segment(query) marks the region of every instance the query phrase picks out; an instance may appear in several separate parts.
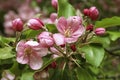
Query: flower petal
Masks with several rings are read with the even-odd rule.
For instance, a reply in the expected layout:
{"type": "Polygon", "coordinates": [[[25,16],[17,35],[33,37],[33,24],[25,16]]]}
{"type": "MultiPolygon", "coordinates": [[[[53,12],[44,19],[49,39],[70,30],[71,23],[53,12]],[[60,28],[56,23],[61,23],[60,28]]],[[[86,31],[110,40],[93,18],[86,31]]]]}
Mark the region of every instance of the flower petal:
{"type": "Polygon", "coordinates": [[[70,36],[77,38],[81,36],[85,31],[85,28],[83,26],[79,26],[79,28],[70,36]]]}
{"type": "Polygon", "coordinates": [[[53,38],[57,46],[65,44],[65,39],[63,35],[59,33],[55,33],[57,34],[53,34],[53,38]]]}
{"type": "Polygon", "coordinates": [[[19,52],[23,52],[24,51],[24,47],[25,41],[21,40],[23,41],[18,42],[18,43],[16,47],[16,51],[19,52]]]}
{"type": "Polygon", "coordinates": [[[40,55],[36,54],[37,53],[33,53],[30,55],[30,59],[29,63],[30,67],[34,70],[40,69],[42,67],[43,61],[40,55]]]}
{"type": "Polygon", "coordinates": [[[67,28],[67,20],[63,17],[61,17],[58,21],[57,28],[60,33],[64,34],[64,32],[67,28]]]}
{"type": "Polygon", "coordinates": [[[40,46],[39,47],[35,47],[33,48],[37,54],[41,56],[42,57],[47,55],[48,51],[48,49],[44,47],[40,46]]]}
{"type": "Polygon", "coordinates": [[[65,41],[68,43],[73,43],[77,41],[79,39],[77,38],[72,37],[68,38],[65,38],[65,41]]]}
{"type": "Polygon", "coordinates": [[[29,60],[29,57],[23,53],[22,52],[18,52],[17,55],[17,62],[21,63],[22,64],[27,64],[29,60]]]}

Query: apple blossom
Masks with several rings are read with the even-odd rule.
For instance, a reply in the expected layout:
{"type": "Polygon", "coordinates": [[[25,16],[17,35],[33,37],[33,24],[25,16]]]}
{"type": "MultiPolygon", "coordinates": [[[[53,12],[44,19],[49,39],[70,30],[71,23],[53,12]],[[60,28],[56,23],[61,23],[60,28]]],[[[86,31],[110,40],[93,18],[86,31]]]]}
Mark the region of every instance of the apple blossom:
{"type": "Polygon", "coordinates": [[[19,32],[23,30],[23,23],[21,19],[19,18],[15,19],[12,21],[12,27],[15,31],[19,31],[19,32]]]}
{"type": "MultiPolygon", "coordinates": [[[[68,17],[70,18],[66,19],[63,17],[61,17],[58,21],[57,28],[61,35],[63,35],[65,37],[65,41],[68,43],[72,43],[77,41],[80,36],[84,33],[85,29],[82,24],[82,20],[81,17],[77,16],[71,16],[73,17],[68,17]]],[[[55,37],[57,38],[60,36],[56,37],[58,36],[55,37]]]]}
{"type": "Polygon", "coordinates": [[[32,41],[26,41],[28,42],[22,41],[21,41],[17,44],[16,48],[17,54],[17,62],[21,63],[22,64],[28,64],[32,69],[36,70],[41,68],[43,63],[42,57],[46,55],[47,55],[48,49],[46,48],[41,47],[41,46],[38,42],[34,41],[30,40],[32,41]]]}
{"type": "Polygon", "coordinates": [[[54,41],[52,37],[51,38],[51,33],[49,32],[42,32],[38,37],[39,43],[44,47],[52,47],[54,45],[54,41]]]}
{"type": "Polygon", "coordinates": [[[44,25],[43,23],[40,19],[36,18],[32,18],[34,19],[29,19],[27,23],[28,27],[34,30],[38,30],[42,28],[44,25]]]}

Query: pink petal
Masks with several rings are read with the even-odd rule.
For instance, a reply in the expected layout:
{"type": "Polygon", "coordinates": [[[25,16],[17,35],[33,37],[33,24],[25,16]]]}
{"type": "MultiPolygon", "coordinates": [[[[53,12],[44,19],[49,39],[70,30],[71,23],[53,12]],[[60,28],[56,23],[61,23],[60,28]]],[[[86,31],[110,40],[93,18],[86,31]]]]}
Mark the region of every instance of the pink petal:
{"type": "Polygon", "coordinates": [[[58,21],[57,28],[60,33],[64,34],[64,32],[67,28],[67,20],[63,17],[61,17],[58,21]]]}
{"type": "Polygon", "coordinates": [[[65,39],[63,35],[59,33],[55,33],[57,34],[53,34],[53,38],[57,46],[65,44],[65,39]]]}
{"type": "Polygon", "coordinates": [[[16,51],[19,52],[23,52],[24,51],[24,47],[25,41],[21,40],[23,41],[18,42],[18,43],[16,47],[16,51]]]}
{"type": "Polygon", "coordinates": [[[70,28],[73,32],[77,30],[82,23],[82,18],[78,16],[71,16],[73,17],[69,17],[67,20],[68,24],[66,25],[69,26],[69,30],[70,28]]]}
{"type": "Polygon", "coordinates": [[[66,42],[69,43],[73,43],[77,41],[79,39],[77,38],[72,37],[68,38],[65,38],[66,42]]]}
{"type": "Polygon", "coordinates": [[[30,55],[30,59],[29,63],[30,67],[34,70],[40,69],[42,67],[43,61],[40,55],[35,54],[37,53],[33,53],[30,55]]]}
{"type": "Polygon", "coordinates": [[[24,53],[18,52],[17,55],[17,62],[21,63],[22,64],[27,64],[29,60],[29,58],[26,54],[25,56],[24,53]]]}
{"type": "Polygon", "coordinates": [[[85,28],[83,26],[79,26],[79,28],[70,36],[77,38],[81,36],[85,31],[85,28]]]}
{"type": "Polygon", "coordinates": [[[48,49],[41,46],[37,47],[35,47],[33,48],[37,54],[41,56],[42,57],[47,55],[48,53],[48,49]]]}

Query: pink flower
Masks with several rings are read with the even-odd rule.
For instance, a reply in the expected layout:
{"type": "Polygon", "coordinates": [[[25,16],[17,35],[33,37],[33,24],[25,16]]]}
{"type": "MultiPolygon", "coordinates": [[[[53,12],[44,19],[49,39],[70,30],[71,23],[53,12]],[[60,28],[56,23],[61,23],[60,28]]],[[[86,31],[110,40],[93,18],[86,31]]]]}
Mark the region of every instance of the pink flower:
{"type": "Polygon", "coordinates": [[[92,20],[96,20],[98,18],[99,14],[99,12],[97,8],[95,7],[91,7],[89,10],[89,16],[92,20]]]}
{"type": "Polygon", "coordinates": [[[105,30],[106,32],[105,28],[98,28],[94,31],[96,35],[101,35],[105,34],[105,30]]]}
{"type": "Polygon", "coordinates": [[[12,24],[13,28],[15,31],[19,31],[19,32],[23,30],[23,23],[21,19],[20,18],[16,18],[18,19],[13,20],[12,24]]]}
{"type": "Polygon", "coordinates": [[[77,41],[80,36],[84,33],[85,29],[82,25],[82,21],[81,17],[75,16],[71,16],[73,17],[68,17],[70,18],[66,19],[63,17],[61,17],[58,21],[57,28],[58,30],[61,34],[62,35],[65,37],[65,41],[68,43],[72,43],[77,41]]]}
{"type": "Polygon", "coordinates": [[[32,69],[36,70],[41,68],[43,63],[42,57],[46,55],[47,55],[48,49],[46,48],[41,47],[38,42],[34,41],[30,41],[24,42],[26,41],[20,41],[17,45],[16,49],[17,53],[17,62],[18,62],[22,64],[28,64],[32,69]]]}
{"type": "Polygon", "coordinates": [[[32,30],[37,30],[41,29],[44,25],[42,21],[41,20],[37,18],[32,18],[34,19],[30,19],[27,24],[29,28],[34,29],[32,30]]]}
{"type": "Polygon", "coordinates": [[[52,47],[54,45],[54,41],[52,37],[51,38],[51,33],[49,32],[42,32],[38,37],[39,43],[44,47],[52,47]]]}

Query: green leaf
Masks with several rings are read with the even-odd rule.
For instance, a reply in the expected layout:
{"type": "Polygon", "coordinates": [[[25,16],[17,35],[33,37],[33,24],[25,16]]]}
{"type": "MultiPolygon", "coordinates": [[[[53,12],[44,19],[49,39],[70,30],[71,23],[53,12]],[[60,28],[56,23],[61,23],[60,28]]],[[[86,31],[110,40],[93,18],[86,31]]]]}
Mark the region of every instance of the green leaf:
{"type": "Polygon", "coordinates": [[[76,75],[78,80],[95,80],[97,79],[85,70],[81,68],[77,68],[75,69],[76,75]]]}
{"type": "Polygon", "coordinates": [[[98,67],[102,61],[104,57],[104,52],[105,52],[103,48],[101,47],[103,46],[97,45],[93,45],[89,44],[91,45],[87,45],[81,48],[83,49],[81,49],[84,53],[85,51],[85,57],[88,63],[92,64],[94,66],[98,67]]]}
{"type": "Polygon", "coordinates": [[[95,24],[96,29],[98,27],[102,27],[106,28],[109,27],[116,26],[120,25],[120,17],[114,16],[116,17],[102,19],[101,21],[97,21],[95,24]]]}
{"type": "Polygon", "coordinates": [[[13,54],[12,53],[12,47],[7,47],[3,48],[0,48],[0,59],[6,59],[11,58],[16,56],[13,54]]]}
{"type": "Polygon", "coordinates": [[[120,32],[112,31],[107,31],[108,34],[109,32],[109,36],[112,41],[114,41],[118,39],[119,37],[120,39],[120,32]]]}
{"type": "Polygon", "coordinates": [[[7,43],[8,44],[11,42],[15,42],[15,38],[8,38],[1,36],[0,37],[0,45],[1,47],[5,47],[7,43]]]}
{"type": "Polygon", "coordinates": [[[47,28],[49,32],[55,33],[58,32],[56,26],[53,24],[46,24],[46,28],[47,28]]]}
{"type": "Polygon", "coordinates": [[[25,72],[24,74],[23,72],[21,79],[19,80],[34,80],[33,76],[34,74],[34,72],[25,72]]]}
{"type": "Polygon", "coordinates": [[[29,29],[25,31],[24,31],[22,35],[22,38],[27,39],[34,38],[41,33],[42,30],[33,30],[29,29]]]}
{"type": "Polygon", "coordinates": [[[71,6],[73,5],[71,5],[66,1],[68,0],[58,0],[58,17],[59,17],[63,16],[67,18],[71,16],[74,16],[75,14],[75,9],[71,6]]]}
{"type": "Polygon", "coordinates": [[[109,36],[94,36],[91,41],[94,43],[99,43],[103,45],[104,48],[105,46],[105,48],[109,46],[110,42],[109,36]]]}

